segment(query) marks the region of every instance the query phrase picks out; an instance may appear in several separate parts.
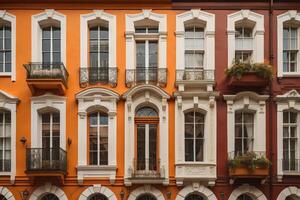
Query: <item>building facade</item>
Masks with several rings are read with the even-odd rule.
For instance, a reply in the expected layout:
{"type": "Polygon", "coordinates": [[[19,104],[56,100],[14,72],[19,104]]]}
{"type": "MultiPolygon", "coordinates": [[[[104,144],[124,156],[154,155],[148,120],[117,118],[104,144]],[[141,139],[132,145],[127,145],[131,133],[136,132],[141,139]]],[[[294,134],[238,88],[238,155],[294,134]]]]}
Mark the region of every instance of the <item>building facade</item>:
{"type": "Polygon", "coordinates": [[[78,0],[52,1],[29,0],[25,2],[18,0],[5,1],[0,0],[0,199],[5,200],[215,200],[300,200],[300,2],[279,0],[227,1],[209,0],[205,1],[165,0],[117,1],[78,0]]]}

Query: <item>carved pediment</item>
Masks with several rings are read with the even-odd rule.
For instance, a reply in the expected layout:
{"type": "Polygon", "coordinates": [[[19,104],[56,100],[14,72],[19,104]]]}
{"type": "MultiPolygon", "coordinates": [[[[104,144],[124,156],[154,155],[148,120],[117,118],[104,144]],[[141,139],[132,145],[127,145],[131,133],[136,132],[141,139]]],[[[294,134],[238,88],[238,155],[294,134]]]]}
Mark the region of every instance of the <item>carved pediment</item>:
{"type": "Polygon", "coordinates": [[[284,101],[293,100],[300,101],[300,95],[298,91],[294,89],[292,90],[291,90],[282,95],[277,95],[275,99],[278,101],[284,101]]]}

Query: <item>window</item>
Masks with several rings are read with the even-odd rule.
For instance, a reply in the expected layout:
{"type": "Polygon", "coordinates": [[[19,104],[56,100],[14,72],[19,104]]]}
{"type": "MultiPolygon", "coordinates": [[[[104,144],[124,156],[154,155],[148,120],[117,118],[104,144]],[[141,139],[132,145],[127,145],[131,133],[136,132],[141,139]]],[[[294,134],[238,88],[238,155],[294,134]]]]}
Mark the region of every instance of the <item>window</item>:
{"type": "Polygon", "coordinates": [[[40,199],[43,200],[59,200],[59,199],[56,195],[49,193],[45,195],[40,199]]]}
{"type": "Polygon", "coordinates": [[[42,29],[42,62],[45,63],[60,63],[61,61],[61,32],[59,27],[50,26],[42,29]]]}
{"type": "Polygon", "coordinates": [[[97,194],[91,195],[92,196],[87,199],[89,200],[107,200],[109,199],[102,194],[98,193],[97,194]]]}
{"type": "Polygon", "coordinates": [[[92,165],[108,165],[108,116],[106,113],[100,112],[94,112],[96,113],[91,113],[89,116],[89,164],[92,165]]]}
{"type": "Polygon", "coordinates": [[[11,31],[11,27],[9,26],[4,26],[0,27],[0,72],[11,72],[11,64],[12,60],[11,59],[11,55],[12,51],[11,50],[12,46],[11,31]]]}
{"type": "Polygon", "coordinates": [[[136,159],[135,164],[136,162],[136,170],[141,170],[148,171],[157,170],[157,154],[158,156],[157,149],[158,145],[157,144],[158,120],[158,114],[153,108],[149,107],[141,107],[136,113],[135,122],[136,120],[136,140],[137,144],[136,159]]]}
{"type": "Polygon", "coordinates": [[[108,41],[108,28],[103,26],[98,26],[90,28],[90,65],[91,67],[95,67],[108,68],[108,54],[109,50],[108,41]]]}
{"type": "Polygon", "coordinates": [[[201,196],[197,194],[189,194],[186,198],[185,196],[185,200],[203,200],[205,199],[201,196]]]}
{"type": "Polygon", "coordinates": [[[253,138],[254,132],[253,134],[254,128],[254,114],[252,113],[241,111],[243,112],[236,112],[235,117],[235,155],[242,155],[248,152],[253,150],[253,138]]]}
{"type": "Polygon", "coordinates": [[[283,28],[283,72],[297,72],[297,56],[298,52],[297,37],[297,28],[289,26],[283,28]]]}
{"type": "Polygon", "coordinates": [[[0,200],[7,200],[6,197],[0,194],[0,200]]]}
{"type": "Polygon", "coordinates": [[[139,196],[138,195],[137,200],[156,200],[156,199],[153,195],[149,194],[144,194],[139,196]]]}
{"type": "Polygon", "coordinates": [[[203,153],[204,145],[204,118],[205,116],[201,113],[196,111],[192,111],[185,114],[185,161],[203,161],[204,159],[204,151],[203,153]]]}
{"type": "Polygon", "coordinates": [[[248,28],[248,27],[243,26],[241,27],[236,27],[235,32],[236,49],[235,52],[235,59],[240,62],[250,62],[252,54],[252,42],[253,44],[252,32],[253,32],[252,28],[248,28]]]}
{"type": "Polygon", "coordinates": [[[241,195],[236,199],[239,200],[253,200],[251,197],[245,194],[241,195]]]}
{"type": "Polygon", "coordinates": [[[289,171],[298,169],[296,167],[298,160],[296,159],[297,157],[297,142],[298,138],[297,133],[297,113],[290,111],[284,111],[283,114],[283,170],[287,170],[289,171]]]}
{"type": "Polygon", "coordinates": [[[2,111],[0,113],[0,172],[6,172],[11,170],[11,116],[10,112],[2,111]]]}
{"type": "Polygon", "coordinates": [[[190,27],[185,27],[185,67],[188,68],[203,68],[204,50],[204,28],[202,28],[194,26],[188,26],[190,27]]]}

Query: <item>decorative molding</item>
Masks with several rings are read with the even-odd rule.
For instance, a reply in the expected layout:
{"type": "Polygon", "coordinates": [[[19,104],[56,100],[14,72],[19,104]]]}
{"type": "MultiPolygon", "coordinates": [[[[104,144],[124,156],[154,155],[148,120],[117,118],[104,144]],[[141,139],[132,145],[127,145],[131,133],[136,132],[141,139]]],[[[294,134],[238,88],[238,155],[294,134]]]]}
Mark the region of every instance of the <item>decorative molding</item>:
{"type": "Polygon", "coordinates": [[[280,193],[277,198],[277,200],[285,200],[287,197],[292,196],[298,197],[296,199],[300,198],[300,188],[293,186],[289,186],[291,187],[287,187],[283,189],[280,193]]]}
{"type": "Polygon", "coordinates": [[[180,190],[175,199],[176,200],[182,200],[187,199],[185,198],[189,196],[188,195],[192,193],[194,194],[198,194],[202,197],[205,197],[205,199],[210,200],[217,200],[217,198],[213,192],[211,190],[204,186],[199,184],[200,183],[194,183],[191,185],[187,186],[180,190]]]}
{"type": "Polygon", "coordinates": [[[130,194],[128,198],[128,200],[135,200],[141,195],[146,194],[150,194],[154,196],[156,200],[165,200],[163,193],[159,190],[152,186],[148,185],[143,185],[145,186],[139,187],[133,190],[130,194]]]}
{"type": "Polygon", "coordinates": [[[95,194],[101,194],[105,196],[108,200],[117,200],[117,198],[114,192],[109,189],[108,187],[102,186],[99,184],[95,185],[94,185],[87,188],[82,192],[78,200],[87,200],[95,194]]]}
{"type": "Polygon", "coordinates": [[[35,189],[31,195],[29,199],[30,200],[37,200],[41,199],[41,197],[45,195],[50,193],[55,195],[59,200],[68,200],[67,196],[64,192],[63,190],[56,186],[51,184],[52,183],[46,183],[46,184],[35,189]]]}
{"type": "Polygon", "coordinates": [[[170,95],[159,87],[152,85],[139,85],[132,88],[125,92],[122,96],[123,99],[128,99],[130,97],[131,99],[133,95],[138,94],[141,92],[148,91],[152,92],[157,94],[162,98],[170,99],[170,95]]]}
{"type": "Polygon", "coordinates": [[[0,187],[0,194],[4,196],[5,198],[5,200],[15,200],[15,198],[13,194],[8,188],[1,186],[0,187]]]}
{"type": "MultiPolygon", "coordinates": [[[[263,192],[256,188],[257,187],[247,185],[243,185],[241,186],[240,186],[234,190],[233,191],[230,196],[228,200],[236,200],[240,195],[245,194],[246,194],[255,199],[263,200],[267,200],[266,196],[263,193],[263,192]]],[[[284,200],[282,199],[281,199],[279,200],[284,200]]]]}
{"type": "Polygon", "coordinates": [[[0,10],[0,19],[1,19],[10,23],[11,29],[11,72],[0,72],[0,76],[11,76],[11,81],[16,81],[16,16],[10,13],[5,10],[0,10]]]}

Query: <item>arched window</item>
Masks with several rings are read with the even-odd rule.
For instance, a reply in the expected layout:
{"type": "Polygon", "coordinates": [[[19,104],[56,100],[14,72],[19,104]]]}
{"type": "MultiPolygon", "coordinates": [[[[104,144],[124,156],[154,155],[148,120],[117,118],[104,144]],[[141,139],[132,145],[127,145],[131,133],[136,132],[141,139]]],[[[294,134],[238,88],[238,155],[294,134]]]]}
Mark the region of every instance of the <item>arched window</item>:
{"type": "Polygon", "coordinates": [[[89,164],[92,165],[108,165],[108,117],[107,113],[101,112],[94,112],[89,115],[89,128],[88,132],[89,136],[89,164]]]}
{"type": "Polygon", "coordinates": [[[158,130],[158,123],[159,121],[158,114],[153,108],[149,107],[143,107],[138,109],[135,116],[136,130],[136,158],[134,162],[135,164],[135,170],[140,171],[156,171],[158,168],[158,157],[157,159],[158,154],[157,150],[158,146],[157,142],[158,130]]]}
{"type": "Polygon", "coordinates": [[[204,200],[204,198],[198,194],[189,194],[186,198],[185,196],[185,200],[204,200]]]}
{"type": "Polygon", "coordinates": [[[137,200],[156,200],[156,199],[153,195],[149,194],[144,194],[139,196],[138,195],[137,200]]]}
{"type": "Polygon", "coordinates": [[[0,172],[6,172],[11,170],[11,113],[7,111],[0,111],[0,172]]]}
{"type": "Polygon", "coordinates": [[[244,194],[240,195],[237,199],[238,200],[253,200],[250,196],[246,194],[244,194]]]}
{"type": "Polygon", "coordinates": [[[185,161],[203,161],[204,159],[204,151],[203,153],[204,147],[204,121],[205,115],[195,110],[185,113],[185,161]]]}
{"type": "Polygon", "coordinates": [[[50,193],[45,195],[40,199],[43,200],[59,200],[59,199],[56,195],[52,194],[50,194],[50,193]]]}
{"type": "Polygon", "coordinates": [[[7,200],[5,196],[0,194],[0,200],[7,200]]]}
{"type": "Polygon", "coordinates": [[[235,155],[242,155],[248,152],[253,150],[253,145],[254,125],[254,113],[243,111],[239,111],[235,113],[235,155]]]}
{"type": "Polygon", "coordinates": [[[298,153],[297,151],[298,147],[297,148],[298,138],[298,133],[297,128],[298,130],[297,121],[297,113],[290,110],[285,110],[287,111],[283,111],[283,170],[291,171],[296,170],[298,170],[298,161],[297,157],[298,153]]]}
{"type": "Polygon", "coordinates": [[[93,195],[92,195],[87,199],[90,200],[108,200],[108,198],[102,194],[98,193],[93,195]]]}
{"type": "Polygon", "coordinates": [[[12,43],[11,26],[10,22],[3,21],[5,22],[3,23],[0,22],[0,73],[3,72],[11,72],[12,54],[12,43]]]}

